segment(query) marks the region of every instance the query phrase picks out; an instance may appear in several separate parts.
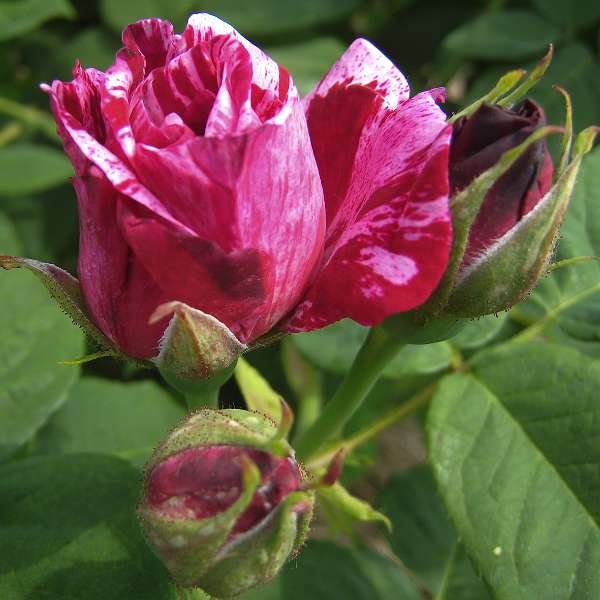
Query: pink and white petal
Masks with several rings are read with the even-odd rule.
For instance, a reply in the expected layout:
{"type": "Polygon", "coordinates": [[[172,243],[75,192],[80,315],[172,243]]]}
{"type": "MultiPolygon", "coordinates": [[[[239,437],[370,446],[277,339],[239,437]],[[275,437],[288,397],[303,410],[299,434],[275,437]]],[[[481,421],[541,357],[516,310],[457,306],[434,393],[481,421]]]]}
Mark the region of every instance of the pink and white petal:
{"type": "Polygon", "coordinates": [[[382,108],[383,100],[372,88],[355,85],[348,87],[338,84],[329,88],[326,96],[315,95],[312,101],[305,108],[312,147],[320,173],[324,194],[327,217],[327,236],[328,244],[343,231],[354,216],[364,198],[356,194],[350,194],[349,189],[352,184],[355,173],[354,167],[361,142],[364,146],[364,131],[368,124],[377,118],[382,108]]]}
{"type": "Polygon", "coordinates": [[[246,245],[260,249],[262,253],[272,257],[272,292],[261,308],[260,319],[255,325],[251,336],[252,340],[266,332],[296,305],[314,274],[321,257],[325,230],[325,214],[322,188],[316,163],[310,148],[310,142],[300,100],[296,99],[288,105],[290,113],[283,125],[265,125],[248,136],[246,155],[237,186],[237,217],[240,236],[246,245]]]}
{"type": "Polygon", "coordinates": [[[408,99],[410,90],[407,80],[397,67],[371,43],[364,39],[360,38],[354,41],[311,93],[304,98],[305,108],[309,106],[315,95],[326,96],[333,87],[340,86],[347,87],[351,85],[365,86],[372,89],[382,96],[386,105],[391,108],[395,108],[399,103],[408,99]]]}
{"type": "MultiPolygon", "coordinates": [[[[154,70],[136,91],[130,102],[137,112],[140,107],[154,125],[161,128],[171,125],[170,120],[177,116],[182,124],[194,135],[204,135],[206,125],[218,88],[218,74],[211,56],[210,48],[197,46],[172,59],[166,67],[154,70]]],[[[138,134],[139,128],[136,134],[137,141],[143,141],[143,137],[138,134]]]]}
{"type": "Polygon", "coordinates": [[[347,316],[364,325],[375,325],[391,314],[415,308],[426,301],[437,285],[446,268],[452,239],[449,207],[448,158],[451,130],[445,126],[445,118],[429,94],[422,94],[402,104],[394,112],[383,109],[365,122],[357,150],[351,180],[333,221],[328,227],[324,260],[319,275],[308,291],[305,298],[283,328],[288,331],[307,331],[324,326],[347,316]]]}
{"type": "Polygon", "coordinates": [[[164,66],[172,53],[179,40],[179,36],[175,35],[173,25],[168,21],[155,18],[151,18],[138,21],[126,27],[122,35],[122,39],[124,46],[134,53],[141,54],[144,58],[144,73],[147,77],[149,72],[156,68],[164,66]]]}
{"type": "Polygon", "coordinates": [[[57,121],[67,137],[66,144],[73,144],[90,163],[97,166],[104,174],[117,191],[144,206],[178,229],[183,233],[190,233],[190,229],[175,219],[155,196],[139,182],[137,178],[124,162],[111,152],[89,133],[81,123],[69,112],[68,107],[61,102],[61,97],[58,91],[59,85],[49,89],[53,99],[53,107],[57,121]]]}
{"type": "Polygon", "coordinates": [[[138,52],[123,48],[117,54],[114,64],[107,70],[101,92],[102,104],[102,113],[107,122],[120,149],[113,149],[118,153],[122,152],[126,158],[130,158],[134,155],[136,142],[130,123],[130,100],[132,92],[142,81],[144,77],[144,57],[138,52]]]}
{"type": "Polygon", "coordinates": [[[97,167],[92,166],[87,175],[73,180],[78,200],[80,231],[80,240],[78,269],[81,288],[86,304],[95,323],[113,343],[118,345],[116,328],[114,298],[119,296],[124,286],[124,280],[128,258],[128,248],[116,225],[117,221],[116,217],[118,193],[97,167]]]}
{"type": "MultiPolygon", "coordinates": [[[[126,157],[132,157],[135,151],[136,139],[133,132],[130,120],[132,97],[136,89],[150,75],[165,66],[169,57],[180,40],[174,33],[171,23],[158,19],[145,19],[128,26],[123,33],[123,42],[125,47],[118,52],[114,64],[107,70],[102,91],[102,111],[118,143],[126,157]]],[[[165,115],[155,124],[160,125],[165,115]]]]}
{"type": "Polygon", "coordinates": [[[266,125],[243,136],[229,136],[225,138],[198,138],[190,142],[159,150],[139,145],[138,172],[144,171],[149,186],[155,189],[175,217],[181,216],[195,231],[195,239],[173,234],[168,227],[160,228],[139,216],[129,218],[127,229],[128,240],[153,277],[164,289],[177,290],[177,299],[213,315],[230,327],[242,341],[247,342],[266,332],[297,303],[320,257],[324,232],[324,210],[321,186],[300,103],[297,99],[283,125],[266,125]],[[152,249],[148,258],[144,256],[145,243],[152,249]]]}
{"type": "Polygon", "coordinates": [[[50,95],[50,102],[57,124],[57,130],[62,140],[65,150],[73,164],[77,175],[85,174],[89,166],[89,161],[74,142],[65,127],[60,116],[61,111],[66,110],[78,120],[82,128],[93,137],[103,143],[106,138],[105,124],[101,114],[101,88],[104,78],[104,74],[94,69],[83,69],[77,61],[73,70],[73,81],[67,83],[55,80],[51,85],[42,84],[41,89],[50,95]]]}
{"type": "Polygon", "coordinates": [[[253,79],[253,69],[249,53],[239,41],[231,37],[220,37],[214,41],[213,48],[214,62],[220,66],[220,86],[206,124],[205,136],[210,137],[220,137],[244,134],[261,125],[260,119],[253,109],[251,102],[251,94],[253,79]]]}
{"type": "Polygon", "coordinates": [[[198,13],[190,16],[187,26],[182,36],[188,48],[206,41],[220,35],[231,36],[240,41],[249,53],[251,58],[254,84],[263,89],[278,89],[286,98],[292,95],[297,95],[296,87],[289,84],[289,76],[285,70],[280,68],[277,63],[257,47],[245,38],[230,25],[214,16],[206,13],[198,13]]]}

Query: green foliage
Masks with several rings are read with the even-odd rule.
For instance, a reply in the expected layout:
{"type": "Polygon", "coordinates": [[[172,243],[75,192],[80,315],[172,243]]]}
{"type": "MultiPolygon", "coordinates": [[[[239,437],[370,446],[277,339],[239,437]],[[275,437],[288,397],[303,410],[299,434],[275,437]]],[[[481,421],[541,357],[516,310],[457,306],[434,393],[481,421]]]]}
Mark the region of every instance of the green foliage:
{"type": "Polygon", "coordinates": [[[41,191],[55,186],[65,182],[73,175],[73,169],[69,160],[62,152],[42,145],[20,144],[0,149],[0,195],[25,195],[41,191]]]}
{"type": "Polygon", "coordinates": [[[0,41],[7,40],[28,33],[46,21],[58,17],[71,18],[75,16],[75,12],[68,0],[1,0],[0,5],[0,41]]]}
{"type": "Polygon", "coordinates": [[[254,0],[250,2],[243,0],[204,0],[199,8],[204,12],[213,14],[230,23],[250,37],[266,37],[288,33],[342,20],[347,17],[360,6],[362,0],[304,0],[300,2],[293,0],[254,0]]]}
{"type": "Polygon", "coordinates": [[[184,417],[185,412],[169,393],[152,381],[124,383],[91,377],[83,377],[70,391],[67,401],[51,419],[36,439],[34,447],[36,453],[44,454],[90,452],[116,455],[131,462],[137,466],[142,466],[150,456],[159,440],[165,436],[168,430],[184,417]]]}
{"type": "Polygon", "coordinates": [[[284,569],[276,581],[265,588],[244,595],[242,600],[304,600],[308,597],[312,600],[393,600],[420,600],[419,594],[402,569],[392,561],[367,550],[349,549],[330,542],[313,541],[284,569]]]}
{"type": "Polygon", "coordinates": [[[469,552],[499,599],[520,597],[585,599],[600,596],[600,515],[598,506],[600,453],[597,441],[600,435],[600,365],[572,350],[550,345],[530,344],[505,347],[480,354],[471,373],[451,375],[444,380],[433,401],[428,420],[430,454],[437,480],[449,511],[469,552]]]}
{"type": "Polygon", "coordinates": [[[163,566],[151,553],[141,535],[134,511],[139,492],[139,472],[120,459],[99,455],[75,454],[17,461],[0,467],[0,597],[7,600],[47,599],[78,600],[85,598],[91,600],[175,600],[178,596],[163,566]]]}
{"type": "Polygon", "coordinates": [[[380,498],[383,512],[388,515],[392,522],[392,528],[389,538],[394,552],[403,562],[421,581],[435,598],[447,600],[484,600],[490,597],[484,584],[475,572],[454,527],[451,522],[441,498],[437,494],[437,490],[429,467],[418,467],[395,474],[383,489],[380,498]]]}
{"type": "Polygon", "coordinates": [[[129,0],[125,3],[121,0],[100,0],[100,10],[104,22],[117,33],[121,32],[127,25],[143,18],[158,18],[169,19],[181,29],[187,16],[192,11],[193,0],[129,0]]]}
{"type": "MultiPolygon", "coordinates": [[[[513,316],[519,321],[536,324],[534,331],[542,330],[552,339],[574,346],[591,355],[600,356],[600,262],[593,260],[558,269],[542,280],[532,296],[524,303],[517,306],[513,316]]],[[[595,149],[584,161],[568,213],[561,231],[562,235],[558,250],[558,259],[566,259],[581,256],[600,256],[600,207],[598,201],[598,191],[600,187],[600,149],[595,149]]]]}
{"type": "Polygon", "coordinates": [[[533,0],[533,3],[542,15],[558,26],[567,30],[588,26],[596,21],[600,20],[600,4],[594,0],[572,0],[565,2],[562,0],[533,0]]]}
{"type": "MultiPolygon", "coordinates": [[[[344,373],[349,369],[355,356],[368,333],[368,328],[359,325],[347,319],[338,322],[323,329],[308,333],[294,335],[291,340],[299,350],[320,367],[338,373],[344,373]]],[[[384,375],[390,378],[399,378],[411,375],[424,375],[441,371],[449,365],[451,358],[451,346],[445,342],[419,346],[408,346],[404,348],[385,370],[384,375]]]]}
{"type": "MultiPolygon", "coordinates": [[[[32,437],[35,433],[65,401],[69,391],[78,376],[78,368],[57,365],[57,361],[76,357],[83,351],[82,334],[58,309],[34,276],[24,272],[0,273],[0,296],[2,303],[0,314],[0,330],[2,334],[2,343],[0,347],[0,461],[13,454],[32,437]]],[[[9,221],[0,212],[0,248],[2,252],[19,254],[20,243],[9,221]]]]}
{"type": "Polygon", "coordinates": [[[558,28],[529,11],[515,10],[504,11],[487,13],[455,30],[446,38],[445,45],[447,50],[461,57],[481,59],[506,59],[511,60],[544,53],[549,43],[557,41],[560,37],[560,32],[558,28]]]}
{"type": "MultiPolygon", "coordinates": [[[[346,427],[342,439],[368,433],[346,459],[343,483],[328,495],[349,544],[312,540],[269,586],[244,595],[242,600],[420,600],[429,594],[434,600],[547,599],[593,600],[600,596],[600,453],[600,369],[600,260],[564,266],[543,278],[535,292],[509,312],[472,321],[451,341],[403,348],[346,427]],[[390,428],[384,441],[369,434],[391,424],[413,397],[443,378],[430,408],[416,413],[429,431],[430,466],[404,469],[424,458],[417,419],[406,430],[390,428]],[[391,519],[393,530],[357,523],[366,519],[384,520],[375,508],[391,519]],[[366,549],[364,542],[379,549],[388,543],[399,560],[366,549]]],[[[20,254],[55,263],[75,273],[77,248],[76,200],[68,181],[74,171],[59,146],[47,97],[37,87],[40,81],[68,80],[74,61],[104,70],[113,62],[122,28],[143,17],[169,18],[180,32],[191,12],[210,12],[228,21],[289,70],[302,95],[307,95],[354,38],[364,35],[382,49],[407,75],[414,92],[450,81],[448,113],[459,110],[489,90],[503,72],[520,67],[530,68],[554,42],[556,54],[545,78],[529,93],[544,106],[550,124],[564,123],[564,103],[551,85],[560,83],[573,97],[575,130],[600,122],[600,3],[596,0],[527,0],[505,3],[387,0],[0,0],[0,253],[20,254]]],[[[140,488],[140,467],[165,433],[184,413],[182,406],[145,370],[135,371],[136,381],[122,381],[133,372],[105,359],[81,368],[56,364],[86,354],[83,335],[60,313],[31,272],[0,272],[0,599],[5,600],[200,600],[201,593],[177,591],[143,539],[134,514],[140,488]]],[[[307,427],[347,372],[368,330],[345,320],[318,332],[292,336],[285,342],[298,356],[286,356],[284,374],[277,345],[249,355],[249,361],[290,404],[307,401],[302,427],[307,427]]],[[[600,148],[585,158],[559,241],[556,261],[600,254],[600,148]]],[[[230,382],[220,397],[235,402],[240,390],[230,382]]]]}

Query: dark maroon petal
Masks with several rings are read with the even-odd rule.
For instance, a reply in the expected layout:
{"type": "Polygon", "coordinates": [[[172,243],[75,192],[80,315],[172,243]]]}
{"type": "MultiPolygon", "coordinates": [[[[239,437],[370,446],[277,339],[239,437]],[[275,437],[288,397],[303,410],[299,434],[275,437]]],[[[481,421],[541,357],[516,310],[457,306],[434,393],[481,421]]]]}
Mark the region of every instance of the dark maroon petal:
{"type": "Polygon", "coordinates": [[[225,511],[238,499],[242,491],[242,468],[241,457],[250,458],[261,472],[261,485],[253,496],[250,506],[242,513],[233,530],[234,534],[241,533],[254,527],[273,511],[288,494],[299,489],[301,480],[298,466],[292,459],[275,457],[263,451],[233,446],[212,446],[189,449],[174,455],[157,465],[150,473],[147,486],[147,498],[150,505],[167,516],[177,519],[206,519],[225,511]]]}
{"type": "Polygon", "coordinates": [[[308,331],[348,316],[365,325],[375,325],[391,314],[411,309],[423,303],[436,287],[446,267],[451,241],[447,169],[450,129],[446,127],[445,116],[428,92],[399,102],[405,92],[400,83],[403,79],[399,73],[387,86],[378,85],[377,74],[389,72],[389,61],[368,43],[361,40],[347,51],[350,56],[332,70],[346,79],[349,68],[344,67],[345,60],[351,65],[354,53],[359,51],[362,81],[369,81],[367,56],[371,56],[371,81],[364,86],[343,79],[335,84],[331,73],[309,98],[306,109],[312,143],[323,183],[327,213],[327,226],[324,255],[320,271],[305,298],[284,328],[289,331],[308,331]]]}
{"type": "MultiPolygon", "coordinates": [[[[463,190],[478,176],[495,164],[505,152],[523,142],[536,130],[546,124],[543,110],[531,100],[526,100],[512,110],[505,109],[496,105],[483,105],[469,117],[461,119],[454,126],[450,160],[450,180],[453,193],[463,190]]],[[[464,266],[513,227],[528,212],[533,208],[549,189],[552,183],[552,163],[545,140],[540,140],[531,146],[519,159],[495,184],[486,197],[471,229],[464,266]]]]}

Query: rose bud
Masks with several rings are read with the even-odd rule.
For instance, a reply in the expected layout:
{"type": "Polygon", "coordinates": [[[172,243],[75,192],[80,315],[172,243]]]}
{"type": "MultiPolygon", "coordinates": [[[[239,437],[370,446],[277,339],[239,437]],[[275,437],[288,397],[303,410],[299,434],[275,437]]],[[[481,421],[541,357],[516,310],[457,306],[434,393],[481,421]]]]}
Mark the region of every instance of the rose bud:
{"type": "Polygon", "coordinates": [[[45,85],[66,151],[73,162],[80,217],[79,281],[54,266],[12,257],[0,257],[2,267],[24,266],[34,270],[75,321],[111,352],[150,362],[182,379],[204,378],[229,367],[247,346],[260,343],[272,333],[310,331],[348,316],[363,325],[375,325],[391,314],[412,309],[426,301],[446,270],[452,236],[448,197],[448,158],[451,129],[437,104],[444,92],[436,89],[409,97],[409,84],[397,68],[366,40],[356,40],[302,104],[289,73],[221,20],[206,14],[193,15],[181,36],[165,21],[150,18],[128,26],[123,33],[124,46],[106,73],[76,65],[73,82],[45,85]]]}
{"type": "Polygon", "coordinates": [[[553,50],[553,46],[522,82],[527,71],[515,70],[502,76],[491,91],[448,120],[453,126],[450,159],[451,205],[453,232],[453,243],[447,269],[438,287],[424,305],[415,310],[390,317],[382,324],[385,330],[405,343],[426,344],[452,337],[464,326],[466,318],[474,318],[508,309],[533,288],[550,264],[562,219],[568,206],[582,159],[591,149],[599,128],[591,126],[574,137],[572,107],[568,93],[558,86],[554,87],[564,98],[566,109],[565,128],[546,126],[542,108],[531,100],[525,100],[514,106],[543,76],[552,60],[553,50]],[[561,132],[563,137],[559,160],[554,168],[545,140],[548,135],[561,132]]]}
{"type": "MultiPolygon", "coordinates": [[[[542,106],[527,98],[511,110],[495,105],[484,104],[470,116],[461,118],[454,124],[451,145],[449,170],[451,190],[453,195],[468,187],[477,177],[496,164],[505,152],[521,144],[535,131],[547,124],[542,106]]],[[[528,212],[532,210],[552,186],[553,164],[547,147],[546,140],[542,138],[530,145],[508,170],[497,180],[486,195],[469,232],[468,245],[463,258],[461,268],[465,267],[518,223],[528,212]]]]}
{"type": "Polygon", "coordinates": [[[313,491],[301,491],[303,474],[289,445],[280,437],[274,424],[261,414],[232,409],[220,411],[205,409],[194,414],[173,430],[155,452],[147,466],[144,493],[138,512],[146,537],[177,583],[185,587],[199,587],[212,596],[229,597],[266,582],[274,576],[289,557],[297,552],[306,537],[313,507],[313,491]]]}
{"type": "Polygon", "coordinates": [[[582,157],[590,150],[596,129],[592,127],[580,133],[573,146],[571,104],[567,93],[560,89],[567,103],[566,128],[546,126],[543,109],[531,100],[525,100],[512,108],[483,104],[470,115],[459,119],[454,123],[450,159],[451,204],[455,237],[449,268],[439,289],[446,292],[445,304],[437,314],[446,317],[470,318],[507,310],[527,294],[546,271],[551,260],[560,225],[570,199],[582,157]],[[552,133],[564,133],[561,156],[555,170],[544,138],[552,133]]]}

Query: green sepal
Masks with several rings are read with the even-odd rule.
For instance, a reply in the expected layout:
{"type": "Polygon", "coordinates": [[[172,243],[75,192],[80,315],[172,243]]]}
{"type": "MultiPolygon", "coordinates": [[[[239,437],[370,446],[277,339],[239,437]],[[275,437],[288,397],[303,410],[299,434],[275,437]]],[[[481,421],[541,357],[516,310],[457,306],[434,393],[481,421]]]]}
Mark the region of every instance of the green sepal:
{"type": "Polygon", "coordinates": [[[589,128],[578,134],[574,147],[574,158],[544,198],[508,232],[487,249],[485,253],[460,273],[446,307],[445,312],[457,317],[470,318],[498,312],[509,308],[527,293],[547,270],[563,216],[568,206],[582,158],[591,147],[597,128],[589,128]]]}
{"type": "Polygon", "coordinates": [[[26,258],[4,255],[0,255],[0,267],[7,270],[18,268],[24,268],[31,271],[44,285],[50,295],[73,322],[87,334],[103,349],[110,351],[112,355],[128,359],[94,324],[88,314],[78,280],[66,271],[52,264],[26,258]]]}
{"type": "Polygon", "coordinates": [[[553,58],[554,49],[553,44],[550,44],[548,51],[544,57],[536,64],[527,78],[518,86],[506,96],[496,102],[498,105],[509,109],[526,95],[531,88],[532,88],[541,80],[551,63],[553,58]]]}
{"type": "Polygon", "coordinates": [[[562,95],[565,103],[565,130],[561,146],[561,150],[557,168],[555,170],[554,177],[554,181],[558,180],[568,166],[570,159],[571,149],[573,141],[573,114],[571,98],[567,91],[560,86],[554,84],[553,89],[562,95]]]}
{"type": "Polygon", "coordinates": [[[280,421],[282,414],[282,405],[283,399],[270,385],[257,369],[253,367],[247,361],[240,357],[235,368],[234,375],[236,381],[249,410],[256,411],[268,416],[276,422],[280,421]]]}
{"type": "Polygon", "coordinates": [[[159,344],[159,354],[152,360],[161,371],[167,380],[191,380],[206,379],[218,373],[230,369],[240,355],[246,350],[246,346],[240,342],[227,326],[213,316],[180,302],[174,301],[159,306],[150,318],[150,323],[155,323],[170,316],[170,321],[159,344]]]}
{"type": "Polygon", "coordinates": [[[354,496],[338,482],[330,486],[318,488],[316,492],[320,508],[325,515],[330,526],[335,532],[350,535],[356,530],[356,522],[381,522],[390,532],[392,528],[391,522],[387,516],[373,508],[369,503],[354,496]]]}
{"type": "Polygon", "coordinates": [[[502,96],[508,93],[527,73],[525,70],[514,70],[502,75],[490,92],[481,97],[465,108],[448,119],[448,123],[454,123],[460,118],[469,116],[479,109],[480,106],[485,103],[493,104],[502,96]]]}
{"type": "Polygon", "coordinates": [[[174,519],[167,516],[143,503],[138,506],[138,514],[146,537],[157,554],[178,584],[184,587],[200,586],[204,575],[212,566],[239,518],[249,505],[261,481],[260,470],[247,458],[242,464],[243,482],[241,495],[229,508],[209,518],[201,519],[174,519]]]}
{"type": "Polygon", "coordinates": [[[314,505],[314,493],[301,491],[289,494],[273,512],[253,528],[237,536],[222,547],[215,557],[214,563],[199,583],[199,587],[211,595],[221,598],[228,598],[236,596],[249,589],[266,583],[276,575],[289,557],[297,553],[306,539],[314,505]]]}
{"type": "MultiPolygon", "coordinates": [[[[201,409],[185,419],[170,431],[158,447],[148,463],[148,470],[172,455],[194,447],[225,445],[237,446],[267,450],[277,432],[277,427],[272,421],[262,414],[239,409],[216,410],[212,409],[201,409]]],[[[287,445],[288,456],[292,454],[291,448],[287,445]]]]}

